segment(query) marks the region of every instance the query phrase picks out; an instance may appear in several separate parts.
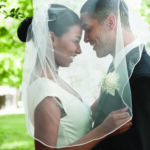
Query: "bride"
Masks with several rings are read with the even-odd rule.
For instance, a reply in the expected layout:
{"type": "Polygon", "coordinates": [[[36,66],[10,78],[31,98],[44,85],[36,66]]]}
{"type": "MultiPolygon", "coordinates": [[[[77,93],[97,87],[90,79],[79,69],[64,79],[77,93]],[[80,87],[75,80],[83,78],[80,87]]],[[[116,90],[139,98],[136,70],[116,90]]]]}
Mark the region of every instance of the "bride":
{"type": "MultiPolygon", "coordinates": [[[[26,18],[21,24],[18,29],[18,36],[21,41],[26,42],[26,51],[24,63],[22,90],[22,95],[26,114],[27,128],[29,133],[35,140],[35,150],[49,150],[58,148],[63,149],[78,149],[87,150],[93,147],[101,140],[106,137],[120,126],[129,120],[130,117],[127,111],[127,106],[126,108],[114,111],[105,119],[103,123],[96,128],[92,130],[92,113],[94,110],[95,103],[90,107],[84,102],[79,94],[70,86],[64,81],[58,73],[59,67],[68,67],[73,62],[74,58],[81,53],[80,42],[82,31],[80,19],[71,9],[59,4],[52,4],[39,8],[34,8],[34,18],[26,18]]],[[[131,123],[128,123],[118,130],[113,134],[124,132],[130,127],[131,123]]]]}

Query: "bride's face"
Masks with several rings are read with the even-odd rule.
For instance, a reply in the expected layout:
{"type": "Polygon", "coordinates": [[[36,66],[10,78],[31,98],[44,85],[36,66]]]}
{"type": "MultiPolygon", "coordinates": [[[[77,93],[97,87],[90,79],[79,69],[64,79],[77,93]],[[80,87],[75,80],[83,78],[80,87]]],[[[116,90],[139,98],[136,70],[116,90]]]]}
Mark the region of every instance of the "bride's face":
{"type": "Polygon", "coordinates": [[[57,66],[68,67],[73,61],[74,57],[81,53],[80,42],[82,33],[82,29],[80,25],[75,25],[71,27],[70,27],[68,31],[69,32],[67,32],[60,37],[58,37],[54,36],[53,42],[54,52],[55,61],[57,66]]]}

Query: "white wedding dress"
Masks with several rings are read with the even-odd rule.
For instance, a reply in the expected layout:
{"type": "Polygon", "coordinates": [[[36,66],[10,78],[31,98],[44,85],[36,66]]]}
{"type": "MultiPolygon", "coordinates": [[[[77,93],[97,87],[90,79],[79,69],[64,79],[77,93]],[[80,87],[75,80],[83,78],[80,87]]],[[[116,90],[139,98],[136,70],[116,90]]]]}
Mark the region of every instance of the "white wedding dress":
{"type": "Polygon", "coordinates": [[[53,81],[46,78],[40,78],[36,80],[32,83],[32,84],[28,89],[28,99],[31,104],[27,106],[31,106],[30,107],[29,109],[31,114],[32,125],[33,127],[34,121],[34,111],[37,106],[42,100],[48,96],[55,97],[57,97],[61,102],[63,106],[64,112],[65,110],[66,115],[60,119],[59,129],[57,143],[57,147],[66,146],[73,143],[78,140],[86,134],[92,129],[92,113],[88,105],[72,94],[66,91],[53,81]]]}

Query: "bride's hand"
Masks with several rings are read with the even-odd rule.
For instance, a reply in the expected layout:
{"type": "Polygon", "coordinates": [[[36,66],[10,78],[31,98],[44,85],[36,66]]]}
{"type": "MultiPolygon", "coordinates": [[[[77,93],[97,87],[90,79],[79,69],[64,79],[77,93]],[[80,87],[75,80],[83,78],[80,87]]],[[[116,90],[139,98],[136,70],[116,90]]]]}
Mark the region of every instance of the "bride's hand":
{"type": "Polygon", "coordinates": [[[117,130],[115,132],[111,134],[111,136],[115,136],[123,133],[130,129],[130,128],[132,125],[132,121],[130,121],[128,122],[117,130]]]}
{"type": "Polygon", "coordinates": [[[131,117],[127,111],[128,109],[128,107],[126,107],[126,108],[111,112],[101,125],[102,125],[103,129],[105,130],[106,134],[111,132],[122,125],[124,125],[123,126],[124,127],[122,127],[116,131],[116,133],[117,135],[117,132],[122,133],[126,131],[131,125],[131,123],[125,125],[122,124],[124,124],[132,119],[131,118],[131,117]],[[120,130],[121,128],[122,130],[122,131],[120,130]]]}

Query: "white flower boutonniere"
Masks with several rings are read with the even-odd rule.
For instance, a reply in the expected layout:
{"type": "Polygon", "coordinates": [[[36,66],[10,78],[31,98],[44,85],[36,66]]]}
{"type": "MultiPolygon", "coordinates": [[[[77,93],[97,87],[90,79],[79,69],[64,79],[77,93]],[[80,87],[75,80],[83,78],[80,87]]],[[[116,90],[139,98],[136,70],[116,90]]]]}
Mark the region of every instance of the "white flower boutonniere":
{"type": "Polygon", "coordinates": [[[102,90],[114,96],[115,94],[115,90],[119,88],[118,82],[119,76],[118,74],[114,72],[111,72],[109,73],[105,76],[103,77],[101,83],[100,83],[102,90]]]}

